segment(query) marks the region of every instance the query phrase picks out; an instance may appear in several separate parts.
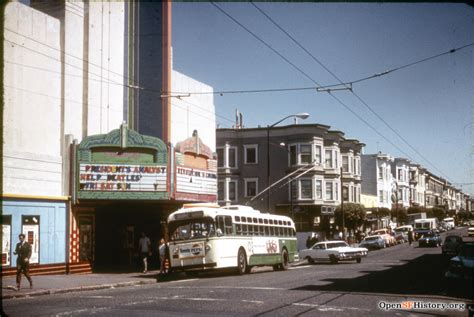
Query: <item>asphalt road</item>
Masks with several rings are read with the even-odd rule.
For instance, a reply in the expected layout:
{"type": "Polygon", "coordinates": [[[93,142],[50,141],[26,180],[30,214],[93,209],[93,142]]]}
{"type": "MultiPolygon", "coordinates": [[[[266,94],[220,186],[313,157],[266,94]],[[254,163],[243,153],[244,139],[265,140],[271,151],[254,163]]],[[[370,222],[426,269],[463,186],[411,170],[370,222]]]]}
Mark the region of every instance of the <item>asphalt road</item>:
{"type": "Polygon", "coordinates": [[[271,268],[254,268],[250,274],[241,276],[224,273],[212,273],[200,274],[192,278],[177,276],[154,284],[132,287],[8,300],[2,303],[5,312],[10,316],[83,316],[88,315],[111,316],[310,316],[318,315],[339,316],[415,316],[437,315],[442,316],[468,316],[468,311],[428,309],[420,310],[388,309],[387,304],[397,304],[415,302],[424,305],[431,303],[463,304],[472,302],[472,285],[448,285],[443,278],[448,262],[442,258],[440,248],[419,248],[416,243],[410,247],[406,244],[372,252],[359,264],[354,262],[340,263],[336,265],[326,264],[309,265],[304,261],[285,271],[274,272],[271,268]]]}

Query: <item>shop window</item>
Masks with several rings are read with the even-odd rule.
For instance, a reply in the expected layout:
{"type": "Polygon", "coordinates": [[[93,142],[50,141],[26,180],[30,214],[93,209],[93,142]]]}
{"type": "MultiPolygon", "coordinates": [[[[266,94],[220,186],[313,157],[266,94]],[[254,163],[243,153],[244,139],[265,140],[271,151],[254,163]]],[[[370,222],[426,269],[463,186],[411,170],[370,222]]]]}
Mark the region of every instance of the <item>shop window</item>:
{"type": "Polygon", "coordinates": [[[22,216],[22,233],[25,234],[25,240],[31,245],[32,253],[30,260],[30,264],[39,264],[39,257],[40,235],[39,237],[40,229],[40,218],[39,214],[34,216],[22,216]]]}
{"type": "Polygon", "coordinates": [[[1,265],[5,267],[11,265],[11,243],[12,239],[11,232],[11,216],[9,215],[2,215],[2,236],[1,265]]]}

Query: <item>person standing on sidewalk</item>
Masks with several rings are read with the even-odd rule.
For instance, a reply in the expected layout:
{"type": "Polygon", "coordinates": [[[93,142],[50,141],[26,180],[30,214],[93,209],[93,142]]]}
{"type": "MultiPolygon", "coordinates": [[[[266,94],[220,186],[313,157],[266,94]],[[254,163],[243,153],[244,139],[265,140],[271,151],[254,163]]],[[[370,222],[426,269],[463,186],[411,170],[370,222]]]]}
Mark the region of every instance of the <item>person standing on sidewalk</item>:
{"type": "Polygon", "coordinates": [[[143,261],[143,273],[147,273],[147,259],[151,254],[151,244],[150,240],[143,231],[140,239],[139,242],[140,259],[143,261]]]}
{"type": "Polygon", "coordinates": [[[30,288],[33,288],[33,283],[31,278],[29,274],[29,260],[31,256],[32,252],[30,244],[25,240],[25,236],[22,232],[19,236],[20,242],[17,243],[14,253],[17,257],[17,272],[16,276],[17,290],[19,290],[21,285],[21,277],[22,271],[30,284],[30,288]]]}
{"type": "Polygon", "coordinates": [[[168,246],[164,238],[161,238],[159,248],[160,268],[160,274],[164,274],[169,272],[168,271],[166,267],[166,262],[168,254],[169,253],[168,246]]]}
{"type": "Polygon", "coordinates": [[[413,237],[413,231],[410,229],[409,228],[408,235],[408,241],[410,246],[411,246],[414,238],[413,237]]]}

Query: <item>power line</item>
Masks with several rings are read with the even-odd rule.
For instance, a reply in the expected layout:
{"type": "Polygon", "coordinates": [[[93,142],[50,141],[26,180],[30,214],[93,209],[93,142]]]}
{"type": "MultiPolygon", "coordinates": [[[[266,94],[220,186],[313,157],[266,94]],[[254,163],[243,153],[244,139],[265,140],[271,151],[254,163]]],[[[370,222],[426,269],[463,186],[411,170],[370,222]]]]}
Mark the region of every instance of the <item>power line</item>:
{"type": "MultiPolygon", "coordinates": [[[[345,83],[335,74],[301,44],[273,19],[254,3],[250,2],[253,6],[277,27],[281,31],[295,43],[299,47],[311,57],[315,61],[336,79],[341,83],[339,84],[345,86],[350,85],[352,89],[352,84],[377,77],[388,74],[392,72],[419,64],[438,57],[453,53],[464,48],[474,45],[473,43],[454,49],[422,59],[418,61],[414,62],[380,73],[355,81],[345,83]]],[[[361,97],[350,88],[351,93],[373,114],[380,120],[419,156],[447,178],[445,174],[440,170],[414,147],[396,130],[382,117],[361,97]]],[[[335,85],[330,86],[325,86],[320,88],[334,87],[335,85]]]]}
{"type": "Polygon", "coordinates": [[[230,19],[233,21],[259,41],[285,61],[294,68],[296,69],[311,81],[317,85],[321,86],[315,81],[306,73],[304,71],[289,60],[269,44],[254,33],[225,11],[215,3],[213,2],[209,2],[216,8],[230,19]]]}
{"type": "MultiPolygon", "coordinates": [[[[329,95],[333,98],[340,104],[348,110],[369,127],[388,142],[409,158],[411,157],[401,149],[394,143],[382,134],[373,126],[369,123],[363,118],[338,98],[329,92],[329,95]]],[[[273,51],[278,54],[278,56],[282,57],[284,61],[288,61],[288,59],[278,52],[272,47],[267,44],[259,37],[253,33],[234,18],[214,3],[210,2],[228,17],[252,35],[259,41],[263,43],[273,51]]],[[[320,86],[316,81],[303,72],[303,74],[307,77],[313,82],[319,86],[320,86]]],[[[292,66],[295,64],[290,62],[292,66]]],[[[411,158],[412,161],[416,161],[414,160],[411,158]]],[[[298,70],[300,68],[295,68],[298,70]]]]}

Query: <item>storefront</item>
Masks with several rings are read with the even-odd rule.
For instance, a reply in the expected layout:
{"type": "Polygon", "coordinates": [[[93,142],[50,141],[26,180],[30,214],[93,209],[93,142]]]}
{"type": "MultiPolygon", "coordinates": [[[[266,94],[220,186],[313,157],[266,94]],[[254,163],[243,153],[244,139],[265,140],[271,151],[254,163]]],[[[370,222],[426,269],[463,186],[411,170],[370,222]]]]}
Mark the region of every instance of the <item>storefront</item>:
{"type": "Polygon", "coordinates": [[[154,252],[151,260],[152,266],[158,264],[157,255],[158,243],[161,237],[167,237],[166,224],[167,216],[187,202],[215,202],[217,190],[216,162],[211,151],[199,138],[196,132],[188,139],[174,146],[154,137],[141,135],[123,126],[107,134],[88,137],[79,144],[74,146],[73,191],[70,230],[69,258],[71,273],[104,270],[135,270],[138,264],[138,241],[143,231],[150,239],[154,252]]]}

